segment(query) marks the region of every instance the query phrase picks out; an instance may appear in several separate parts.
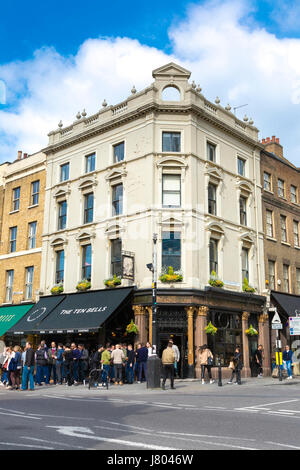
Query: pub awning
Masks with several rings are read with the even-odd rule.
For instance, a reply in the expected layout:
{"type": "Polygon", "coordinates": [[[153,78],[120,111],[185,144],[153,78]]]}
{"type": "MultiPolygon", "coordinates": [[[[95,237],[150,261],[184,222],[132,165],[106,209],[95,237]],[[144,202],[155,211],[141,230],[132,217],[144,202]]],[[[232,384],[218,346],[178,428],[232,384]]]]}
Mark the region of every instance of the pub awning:
{"type": "Polygon", "coordinates": [[[132,292],[133,288],[121,288],[100,290],[83,293],[66,294],[64,300],[57,305],[38,325],[33,332],[37,334],[90,332],[97,331],[106,320],[115,312],[119,309],[132,292]]]}
{"type": "Polygon", "coordinates": [[[295,295],[272,292],[271,295],[271,299],[274,299],[279,305],[281,307],[288,317],[290,316],[294,316],[296,315],[296,311],[297,309],[300,313],[300,296],[295,295]]]}
{"type": "Polygon", "coordinates": [[[50,313],[53,309],[57,306],[65,299],[65,295],[59,295],[55,296],[47,296],[43,297],[32,307],[27,313],[19,322],[9,329],[8,333],[12,333],[18,335],[28,334],[33,332],[39,325],[50,313]]]}
{"type": "Polygon", "coordinates": [[[10,306],[0,307],[0,337],[6,333],[12,327],[32,308],[33,304],[14,305],[10,306]]]}

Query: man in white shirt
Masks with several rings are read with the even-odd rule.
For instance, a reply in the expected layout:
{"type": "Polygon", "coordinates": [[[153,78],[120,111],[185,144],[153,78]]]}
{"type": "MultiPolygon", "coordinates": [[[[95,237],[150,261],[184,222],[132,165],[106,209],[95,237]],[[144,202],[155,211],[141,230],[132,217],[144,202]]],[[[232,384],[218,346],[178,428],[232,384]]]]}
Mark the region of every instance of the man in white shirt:
{"type": "Polygon", "coordinates": [[[177,379],[178,377],[178,363],[180,359],[180,355],[179,348],[174,343],[172,339],[171,339],[168,341],[172,343],[172,348],[174,352],[175,356],[174,368],[175,376],[177,379]]]}

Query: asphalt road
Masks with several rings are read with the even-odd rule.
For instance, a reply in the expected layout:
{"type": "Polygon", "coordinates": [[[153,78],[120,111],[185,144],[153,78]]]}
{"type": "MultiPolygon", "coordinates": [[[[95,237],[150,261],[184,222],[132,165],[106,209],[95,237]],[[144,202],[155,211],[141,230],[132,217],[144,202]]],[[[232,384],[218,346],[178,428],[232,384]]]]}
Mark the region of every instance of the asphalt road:
{"type": "Polygon", "coordinates": [[[111,386],[108,390],[100,388],[89,390],[82,386],[44,386],[32,391],[21,392],[0,389],[0,450],[13,449],[77,450],[81,449],[124,450],[216,450],[257,450],[261,449],[288,450],[300,449],[300,379],[279,384],[275,379],[250,379],[242,385],[225,385],[219,388],[216,384],[203,386],[198,382],[176,381],[176,390],[147,390],[145,384],[111,386]]]}

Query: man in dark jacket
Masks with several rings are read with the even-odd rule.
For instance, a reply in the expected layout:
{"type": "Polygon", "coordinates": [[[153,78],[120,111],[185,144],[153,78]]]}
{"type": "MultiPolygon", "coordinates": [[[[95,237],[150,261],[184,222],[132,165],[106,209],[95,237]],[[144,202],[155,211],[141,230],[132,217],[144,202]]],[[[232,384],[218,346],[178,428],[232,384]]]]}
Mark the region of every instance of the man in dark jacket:
{"type": "Polygon", "coordinates": [[[25,360],[23,365],[22,384],[22,390],[27,390],[27,385],[29,379],[29,384],[30,390],[34,390],[34,378],[33,378],[35,363],[35,358],[34,351],[32,348],[32,344],[29,342],[27,342],[25,348],[26,353],[25,356],[25,360]]]}
{"type": "Polygon", "coordinates": [[[143,344],[139,343],[137,347],[136,358],[137,364],[138,362],[139,374],[139,379],[138,383],[141,383],[142,379],[142,371],[144,371],[144,376],[146,381],[147,379],[147,367],[148,351],[147,347],[143,346],[143,344]]]}
{"type": "Polygon", "coordinates": [[[45,384],[49,386],[49,374],[48,355],[47,350],[40,344],[37,351],[36,352],[35,356],[37,367],[36,380],[36,382],[40,387],[45,379],[45,384]]]}
{"type": "Polygon", "coordinates": [[[68,386],[72,386],[74,382],[73,373],[73,356],[71,348],[69,343],[67,343],[64,347],[64,351],[63,355],[64,363],[63,363],[65,371],[67,384],[68,386]]]}
{"type": "Polygon", "coordinates": [[[89,354],[87,348],[86,350],[83,344],[79,344],[78,346],[79,352],[80,350],[79,367],[79,383],[85,383],[87,373],[88,369],[89,354]]]}
{"type": "Polygon", "coordinates": [[[75,385],[78,382],[79,378],[79,366],[80,352],[75,343],[72,343],[71,346],[72,354],[73,358],[72,373],[74,380],[75,385]]]}
{"type": "Polygon", "coordinates": [[[126,379],[128,384],[132,384],[133,382],[133,376],[135,357],[135,353],[131,344],[129,344],[126,351],[126,371],[125,369],[126,375],[126,379]]]}

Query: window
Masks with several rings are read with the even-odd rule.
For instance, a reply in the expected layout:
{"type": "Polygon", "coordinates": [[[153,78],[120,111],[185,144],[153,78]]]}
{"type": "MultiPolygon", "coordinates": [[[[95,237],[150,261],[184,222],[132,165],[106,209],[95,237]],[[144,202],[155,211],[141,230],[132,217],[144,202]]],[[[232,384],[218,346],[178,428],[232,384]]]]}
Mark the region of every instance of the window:
{"type": "Polygon", "coordinates": [[[298,221],[294,220],[293,221],[293,226],[294,242],[294,246],[299,247],[299,225],[298,221]]]}
{"type": "Polygon", "coordinates": [[[124,156],[125,146],[124,142],[122,142],[113,146],[113,157],[114,163],[116,163],[124,160],[124,156]]]}
{"type": "Polygon", "coordinates": [[[92,255],[91,244],[87,245],[82,246],[82,279],[85,279],[89,281],[91,280],[92,259],[92,255]]]}
{"type": "Polygon", "coordinates": [[[29,223],[28,242],[28,249],[32,249],[36,248],[36,238],[37,226],[37,222],[31,222],[33,223],[29,223]]]}
{"type": "Polygon", "coordinates": [[[123,213],[123,184],[119,184],[112,187],[112,214],[113,216],[120,215],[123,213]]]}
{"type": "Polygon", "coordinates": [[[91,223],[93,220],[93,215],[94,199],[94,195],[95,194],[91,193],[84,196],[84,223],[91,223]]]}
{"type": "Polygon", "coordinates": [[[14,270],[10,270],[6,271],[6,292],[5,301],[8,302],[12,302],[13,288],[14,270]]]}
{"type": "Polygon", "coordinates": [[[165,152],[180,152],[181,150],[181,133],[179,132],[163,132],[162,135],[162,151],[165,152]]]}
{"type": "Polygon", "coordinates": [[[245,277],[249,282],[249,265],[248,261],[249,255],[249,250],[246,248],[242,248],[242,281],[244,281],[245,277]]]}
{"type": "Polygon", "coordinates": [[[10,228],[10,252],[15,252],[16,250],[17,231],[17,226],[10,228]]]}
{"type": "Polygon", "coordinates": [[[181,175],[173,175],[163,174],[162,189],[162,203],[164,207],[181,207],[181,175]]]}
{"type": "Polygon", "coordinates": [[[69,163],[67,163],[60,166],[60,182],[65,181],[69,179],[69,163]]]}
{"type": "Polygon", "coordinates": [[[269,289],[274,290],[275,290],[275,262],[271,260],[268,260],[268,265],[269,285],[269,289]]]}
{"type": "Polygon", "coordinates": [[[296,268],[296,290],[297,290],[296,294],[299,295],[300,295],[300,268],[296,268]]]}
{"type": "Polygon", "coordinates": [[[26,268],[25,281],[25,299],[32,299],[33,289],[33,279],[34,267],[32,266],[26,268]]]}
{"type": "Polygon", "coordinates": [[[116,275],[117,277],[121,277],[122,275],[122,262],[121,264],[122,258],[122,243],[121,239],[114,239],[116,240],[111,240],[111,274],[112,276],[116,275]]]}
{"type": "Polygon", "coordinates": [[[270,210],[266,210],[266,235],[269,237],[273,238],[273,212],[270,210]]]}
{"type": "Polygon", "coordinates": [[[58,230],[63,230],[66,228],[67,210],[67,201],[63,201],[58,203],[58,230]]]}
{"type": "Polygon", "coordinates": [[[214,356],[219,358],[221,366],[227,367],[233,356],[236,347],[238,346],[242,349],[242,323],[241,314],[235,314],[224,311],[210,311],[208,315],[208,321],[211,321],[217,328],[217,333],[214,335],[208,335],[207,337],[209,350],[210,349],[214,356]]]}
{"type": "Polygon", "coordinates": [[[283,180],[282,179],[278,179],[278,196],[284,198],[285,196],[285,185],[283,180]]]}
{"type": "Polygon", "coordinates": [[[297,187],[296,187],[293,185],[291,185],[291,202],[296,203],[297,203],[297,187]]]}
{"type": "Polygon", "coordinates": [[[281,241],[283,242],[287,242],[287,235],[286,220],[286,216],[280,215],[280,219],[281,233],[281,241]]]}
{"type": "Polygon", "coordinates": [[[237,161],[238,169],[238,174],[242,176],[245,176],[245,164],[246,164],[245,160],[239,157],[238,157],[237,161]]]}
{"type": "Polygon", "coordinates": [[[216,145],[209,143],[207,143],[207,159],[212,162],[216,162],[216,145]]]}
{"type": "Polygon", "coordinates": [[[181,233],[172,231],[173,232],[162,232],[162,269],[168,271],[169,267],[172,266],[174,271],[177,271],[181,269],[181,233]]]}
{"type": "Polygon", "coordinates": [[[31,185],[31,205],[38,205],[39,201],[39,190],[40,182],[39,180],[34,182],[31,185]]]}
{"type": "Polygon", "coordinates": [[[208,188],[208,210],[209,214],[215,215],[217,214],[216,199],[217,187],[213,184],[209,183],[208,188]]]}
{"type": "Polygon", "coordinates": [[[59,284],[64,282],[64,250],[60,250],[56,252],[56,273],[55,280],[56,284],[59,284]]]}
{"type": "Polygon", "coordinates": [[[87,173],[91,172],[95,170],[95,153],[88,155],[85,158],[85,172],[87,173]]]}
{"type": "Polygon", "coordinates": [[[289,265],[285,264],[283,264],[283,288],[285,292],[289,292],[289,265]]]}
{"type": "Polygon", "coordinates": [[[264,189],[268,191],[271,191],[271,174],[270,174],[266,172],[264,172],[264,189]]]}
{"type": "Polygon", "coordinates": [[[213,270],[216,273],[218,273],[218,241],[214,239],[210,239],[209,252],[210,272],[210,274],[213,270]]]}
{"type": "Polygon", "coordinates": [[[244,197],[240,197],[239,204],[240,202],[240,224],[246,226],[247,224],[247,199],[244,197]]]}
{"type": "Polygon", "coordinates": [[[13,198],[12,211],[16,211],[19,210],[20,198],[20,187],[18,187],[13,189],[13,198]]]}

